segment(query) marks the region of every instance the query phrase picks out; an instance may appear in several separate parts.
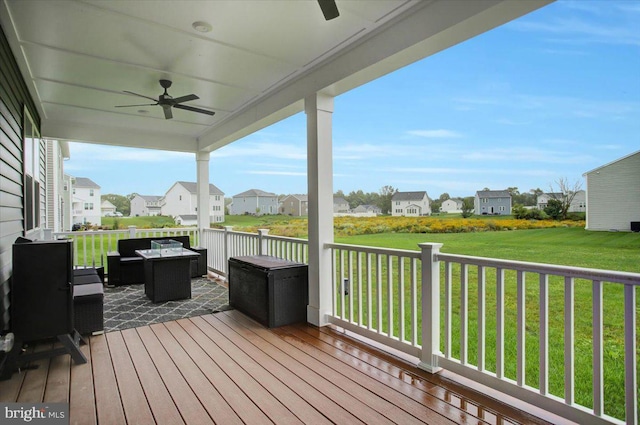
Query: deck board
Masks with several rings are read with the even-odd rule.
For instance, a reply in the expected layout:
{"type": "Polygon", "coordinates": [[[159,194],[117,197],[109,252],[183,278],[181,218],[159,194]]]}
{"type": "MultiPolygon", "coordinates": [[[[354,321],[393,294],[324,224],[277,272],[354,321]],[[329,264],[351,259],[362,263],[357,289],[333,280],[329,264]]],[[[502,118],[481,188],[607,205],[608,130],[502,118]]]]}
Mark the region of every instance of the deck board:
{"type": "MultiPolygon", "coordinates": [[[[548,424],[541,419],[439,376],[425,373],[406,361],[335,329],[314,327],[304,324],[268,329],[236,311],[223,312],[93,336],[80,348],[89,362],[78,366],[65,355],[33,362],[38,368],[26,368],[0,384],[0,402],[69,402],[70,424],[232,424],[414,424],[548,424]]],[[[51,349],[49,343],[36,346],[36,350],[51,349]]]]}

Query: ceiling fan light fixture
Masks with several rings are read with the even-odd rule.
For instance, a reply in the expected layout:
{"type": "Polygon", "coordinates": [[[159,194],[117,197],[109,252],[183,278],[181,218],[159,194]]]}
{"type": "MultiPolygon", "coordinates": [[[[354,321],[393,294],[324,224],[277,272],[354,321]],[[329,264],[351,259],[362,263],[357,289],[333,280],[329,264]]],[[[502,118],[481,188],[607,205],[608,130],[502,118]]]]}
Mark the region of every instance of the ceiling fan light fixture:
{"type": "Polygon", "coordinates": [[[197,31],[202,33],[206,33],[210,32],[212,29],[212,25],[204,21],[197,21],[192,24],[192,27],[197,31]]]}

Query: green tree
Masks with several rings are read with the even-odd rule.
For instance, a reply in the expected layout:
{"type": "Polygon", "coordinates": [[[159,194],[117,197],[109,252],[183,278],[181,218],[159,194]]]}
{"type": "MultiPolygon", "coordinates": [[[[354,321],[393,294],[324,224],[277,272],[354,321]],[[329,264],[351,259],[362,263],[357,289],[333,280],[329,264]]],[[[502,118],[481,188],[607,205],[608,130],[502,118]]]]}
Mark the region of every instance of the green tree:
{"type": "Polygon", "coordinates": [[[473,197],[466,197],[463,199],[462,212],[462,217],[465,218],[471,217],[473,215],[474,207],[473,197]]]}
{"type": "Polygon", "coordinates": [[[549,199],[547,205],[544,209],[544,211],[551,219],[558,220],[563,219],[563,201],[556,199],[549,199]]]}
{"type": "Polygon", "coordinates": [[[391,203],[391,199],[396,192],[399,190],[388,185],[382,187],[379,191],[379,199],[376,205],[381,209],[384,214],[390,214],[392,206],[391,203]]]}

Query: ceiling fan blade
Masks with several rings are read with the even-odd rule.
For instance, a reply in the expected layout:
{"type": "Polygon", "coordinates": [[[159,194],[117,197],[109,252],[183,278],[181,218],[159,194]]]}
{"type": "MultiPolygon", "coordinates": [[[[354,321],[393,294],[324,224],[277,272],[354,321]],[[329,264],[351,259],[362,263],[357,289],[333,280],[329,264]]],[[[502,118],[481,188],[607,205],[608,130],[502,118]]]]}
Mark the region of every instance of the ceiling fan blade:
{"type": "Polygon", "coordinates": [[[194,94],[189,94],[191,95],[188,95],[176,98],[173,99],[173,102],[177,104],[177,103],[181,103],[193,100],[196,100],[200,98],[198,96],[194,94]]]}
{"type": "Polygon", "coordinates": [[[318,0],[318,3],[326,20],[328,21],[338,17],[339,13],[335,0],[318,0]]]}
{"type": "Polygon", "coordinates": [[[154,106],[158,104],[159,103],[156,103],[152,104],[145,104],[127,105],[117,105],[114,107],[132,107],[149,106],[154,106]]]}
{"type": "Polygon", "coordinates": [[[139,94],[134,92],[124,90],[126,91],[123,92],[130,94],[141,97],[157,102],[157,100],[158,99],[147,96],[139,94]]]}
{"type": "Polygon", "coordinates": [[[176,108],[194,112],[196,112],[213,116],[215,112],[202,109],[184,105],[176,104],[178,105],[174,105],[174,108],[176,108]]]}
{"type": "Polygon", "coordinates": [[[163,107],[163,108],[165,119],[172,119],[173,117],[171,109],[171,107],[163,107]]]}

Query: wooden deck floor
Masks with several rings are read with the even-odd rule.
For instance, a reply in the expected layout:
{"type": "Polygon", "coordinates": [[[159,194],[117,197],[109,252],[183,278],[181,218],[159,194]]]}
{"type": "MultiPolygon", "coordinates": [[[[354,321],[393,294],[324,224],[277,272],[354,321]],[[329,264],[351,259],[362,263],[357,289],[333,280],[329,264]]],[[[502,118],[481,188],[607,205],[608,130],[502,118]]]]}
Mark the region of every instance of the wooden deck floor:
{"type": "Polygon", "coordinates": [[[224,312],[94,336],[81,348],[89,360],[85,365],[73,365],[68,355],[38,361],[39,367],[14,374],[11,380],[0,382],[0,402],[70,402],[70,424],[251,424],[419,424],[541,424],[546,422],[440,377],[427,374],[405,362],[332,329],[301,325],[267,329],[235,311],[224,312]]]}

